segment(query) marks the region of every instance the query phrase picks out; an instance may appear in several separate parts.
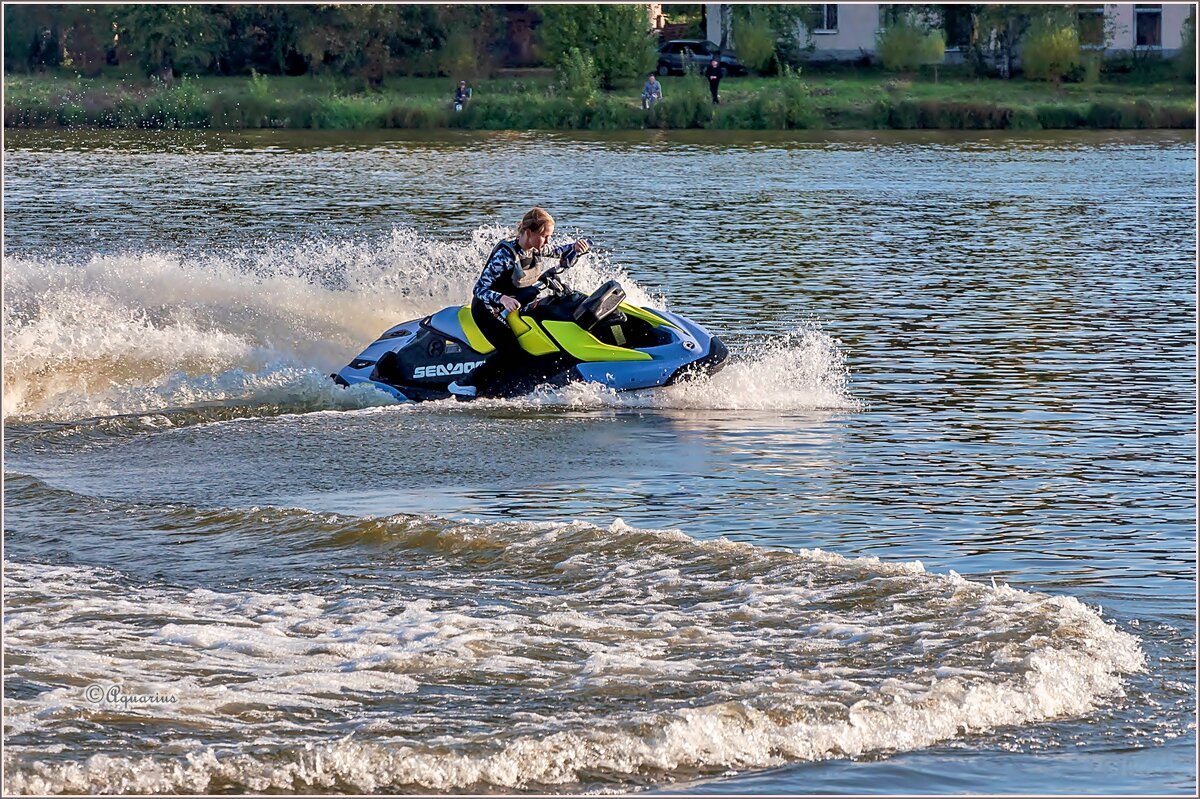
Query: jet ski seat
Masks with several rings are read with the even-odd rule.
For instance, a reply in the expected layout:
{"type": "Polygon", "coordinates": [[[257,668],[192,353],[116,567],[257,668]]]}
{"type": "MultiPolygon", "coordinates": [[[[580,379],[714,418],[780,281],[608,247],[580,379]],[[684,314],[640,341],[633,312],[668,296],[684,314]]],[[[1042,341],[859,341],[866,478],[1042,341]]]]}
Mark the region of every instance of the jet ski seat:
{"type": "Polygon", "coordinates": [[[489,341],[474,320],[469,306],[450,306],[426,318],[426,322],[429,327],[449,337],[464,343],[479,354],[488,354],[495,350],[495,346],[489,341]]]}

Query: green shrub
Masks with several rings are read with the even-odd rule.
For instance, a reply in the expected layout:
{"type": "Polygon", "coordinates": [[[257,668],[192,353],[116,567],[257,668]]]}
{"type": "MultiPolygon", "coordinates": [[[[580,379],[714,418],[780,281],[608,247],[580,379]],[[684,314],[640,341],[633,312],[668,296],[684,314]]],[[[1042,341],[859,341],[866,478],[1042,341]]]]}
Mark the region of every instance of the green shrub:
{"type": "Polygon", "coordinates": [[[1109,102],[1091,103],[1086,115],[1087,125],[1094,128],[1108,128],[1125,129],[1138,127],[1137,111],[1132,104],[1121,104],[1109,102]]]}
{"type": "Polygon", "coordinates": [[[1040,118],[1034,109],[1020,107],[1012,110],[1008,123],[1008,128],[1015,130],[1037,130],[1043,127],[1041,123],[1040,118]]]}
{"type": "Polygon", "coordinates": [[[541,6],[543,21],[538,30],[548,64],[557,68],[573,47],[594,58],[595,71],[604,89],[613,89],[623,80],[635,80],[652,69],[656,59],[655,47],[647,33],[646,6],[635,4],[556,4],[541,6]]]}
{"type": "Polygon", "coordinates": [[[589,129],[600,130],[612,130],[636,128],[642,124],[643,116],[640,107],[611,96],[604,96],[596,105],[589,121],[589,129]]]}
{"type": "Polygon", "coordinates": [[[107,127],[124,128],[131,128],[138,127],[143,115],[143,111],[138,101],[134,98],[122,93],[116,100],[110,111],[102,117],[100,124],[107,127]]]}
{"type": "MultiPolygon", "coordinates": [[[[912,100],[902,100],[889,104],[887,116],[887,126],[896,129],[914,129],[920,127],[920,111],[919,104],[912,100]]],[[[886,103],[889,101],[881,101],[886,103]]]]}
{"type": "Polygon", "coordinates": [[[1196,125],[1196,109],[1194,104],[1173,104],[1160,106],[1158,110],[1158,123],[1161,128],[1194,129],[1196,125]]]}
{"type": "Polygon", "coordinates": [[[1034,112],[1042,128],[1049,129],[1073,129],[1087,126],[1087,116],[1086,107],[1073,106],[1069,105],[1046,104],[1035,106],[1034,112]]]}
{"type": "Polygon", "coordinates": [[[764,15],[758,14],[751,11],[744,20],[739,20],[736,36],[736,51],[739,58],[745,66],[759,72],[766,71],[771,64],[775,53],[777,35],[764,15]]]}
{"type": "Polygon", "coordinates": [[[693,73],[685,76],[674,84],[669,95],[665,94],[664,99],[654,105],[646,114],[646,126],[658,128],[700,128],[707,127],[713,119],[713,105],[710,94],[703,78],[693,73]]]}
{"type": "Polygon", "coordinates": [[[496,95],[473,100],[471,106],[458,117],[464,127],[492,130],[517,129],[570,129],[584,127],[591,117],[592,109],[579,105],[566,97],[543,97],[535,95],[516,96],[496,95]]]}
{"type": "Polygon", "coordinates": [[[1183,39],[1180,52],[1176,58],[1177,67],[1181,77],[1194,84],[1196,79],[1197,55],[1196,24],[1196,10],[1194,6],[1184,23],[1183,32],[1183,39]]]}
{"type": "Polygon", "coordinates": [[[450,32],[446,40],[437,54],[439,72],[446,75],[455,76],[472,76],[480,73],[479,56],[473,31],[463,29],[450,32]]]}
{"type": "Polygon", "coordinates": [[[1027,36],[1021,51],[1021,61],[1024,74],[1027,79],[1052,81],[1059,84],[1073,70],[1083,69],[1082,53],[1077,29],[1073,25],[1059,26],[1046,23],[1037,23],[1027,36]]]}
{"type": "Polygon", "coordinates": [[[1101,72],[1101,66],[1103,58],[1098,52],[1082,52],[1080,63],[1073,65],[1063,76],[1063,81],[1072,83],[1095,84],[1099,80],[1101,72]]]}
{"type": "Polygon", "coordinates": [[[315,97],[303,96],[281,102],[276,110],[281,126],[289,128],[317,128],[316,120],[320,112],[321,104],[315,97]]]}
{"type": "Polygon", "coordinates": [[[885,69],[891,71],[910,71],[927,64],[939,64],[944,60],[945,44],[943,34],[939,31],[926,29],[906,19],[890,26],[877,36],[876,53],[885,69]]]}
{"type": "Polygon", "coordinates": [[[388,128],[413,129],[427,129],[466,126],[467,120],[461,119],[472,111],[470,105],[462,112],[453,115],[448,109],[416,105],[406,105],[402,106],[394,106],[385,110],[381,116],[382,126],[388,128]]]}
{"type": "Polygon", "coordinates": [[[557,88],[571,101],[580,105],[589,105],[594,103],[599,93],[599,80],[592,56],[583,54],[577,47],[571,47],[560,61],[557,71],[557,88]]]}
{"type": "Polygon", "coordinates": [[[780,76],[775,84],[776,88],[777,105],[770,109],[764,108],[764,117],[778,123],[770,126],[788,129],[803,129],[819,127],[823,120],[813,107],[807,86],[800,78],[800,70],[784,66],[780,76]]]}
{"type": "Polygon", "coordinates": [[[273,96],[271,90],[270,81],[268,77],[259,73],[252,67],[250,77],[247,82],[249,95],[256,100],[263,102],[271,100],[273,96]]]}
{"type": "MultiPolygon", "coordinates": [[[[1005,129],[1013,126],[1015,113],[1013,108],[985,102],[966,102],[929,99],[919,101],[907,99],[898,101],[882,101],[879,116],[882,120],[882,107],[887,106],[886,122],[888,127],[899,129],[929,128],[934,129],[1005,129]]],[[[1030,114],[1019,120],[1018,124],[1031,125],[1035,118],[1030,114]]]]}
{"type": "Polygon", "coordinates": [[[359,96],[334,96],[319,100],[317,111],[311,118],[312,127],[323,129],[360,129],[383,127],[384,111],[378,98],[359,96]]]}
{"type": "Polygon", "coordinates": [[[1012,127],[1013,109],[985,102],[969,102],[930,100],[925,100],[918,103],[918,126],[922,128],[947,129],[1003,129],[1012,127]]]}
{"type": "Polygon", "coordinates": [[[84,108],[79,104],[75,102],[66,102],[59,108],[58,119],[58,124],[65,127],[76,125],[84,124],[86,115],[84,108]]]}
{"type": "Polygon", "coordinates": [[[195,80],[183,79],[172,88],[164,88],[148,98],[142,108],[141,121],[142,126],[154,128],[191,128],[208,126],[211,121],[211,115],[203,94],[195,80]]]}

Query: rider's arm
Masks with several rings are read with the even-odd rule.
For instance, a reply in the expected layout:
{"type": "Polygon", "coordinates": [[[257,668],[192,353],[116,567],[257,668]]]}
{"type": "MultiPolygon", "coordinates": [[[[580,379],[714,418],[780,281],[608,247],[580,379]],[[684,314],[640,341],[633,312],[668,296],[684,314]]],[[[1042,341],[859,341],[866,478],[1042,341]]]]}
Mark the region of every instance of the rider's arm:
{"type": "Polygon", "coordinates": [[[491,289],[492,284],[507,271],[512,269],[516,263],[513,253],[507,247],[501,247],[493,255],[485,267],[473,290],[473,296],[488,305],[496,308],[500,307],[502,294],[491,289]]]}
{"type": "MultiPolygon", "coordinates": [[[[552,258],[561,258],[561,268],[566,268],[574,264],[580,254],[576,249],[575,242],[573,241],[566,244],[560,245],[542,252],[544,256],[552,258]]],[[[589,239],[584,239],[590,248],[592,241],[589,239]]]]}

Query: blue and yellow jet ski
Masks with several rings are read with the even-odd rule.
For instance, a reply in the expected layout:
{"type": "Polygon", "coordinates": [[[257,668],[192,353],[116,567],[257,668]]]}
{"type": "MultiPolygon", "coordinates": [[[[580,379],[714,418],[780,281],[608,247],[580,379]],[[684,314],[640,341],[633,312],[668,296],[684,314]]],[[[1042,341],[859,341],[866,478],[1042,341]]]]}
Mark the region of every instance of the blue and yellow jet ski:
{"type": "MultiPolygon", "coordinates": [[[[505,317],[527,357],[525,362],[486,385],[476,385],[479,397],[512,397],[528,393],[539,385],[563,386],[576,381],[596,382],[619,391],[667,386],[688,376],[713,374],[723,367],[729,355],[726,346],[699,324],[672,313],[644,308],[625,302],[625,292],[615,280],[608,281],[589,296],[568,289],[552,274],[543,279],[550,293],[505,317]]],[[[473,320],[469,306],[450,306],[426,317],[393,326],[331,378],[342,386],[370,383],[402,400],[421,401],[450,398],[447,386],[453,381],[461,381],[496,351],[473,320]]]]}

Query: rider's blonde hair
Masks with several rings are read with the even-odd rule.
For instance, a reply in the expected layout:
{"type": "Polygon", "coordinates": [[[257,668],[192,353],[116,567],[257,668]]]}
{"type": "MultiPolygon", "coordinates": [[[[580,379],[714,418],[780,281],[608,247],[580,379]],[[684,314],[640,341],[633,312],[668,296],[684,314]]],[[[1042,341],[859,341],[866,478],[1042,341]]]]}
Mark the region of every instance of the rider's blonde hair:
{"type": "Polygon", "coordinates": [[[547,229],[547,227],[555,224],[554,220],[546,210],[540,207],[534,207],[525,213],[517,227],[518,237],[527,230],[540,234],[547,229]]]}

